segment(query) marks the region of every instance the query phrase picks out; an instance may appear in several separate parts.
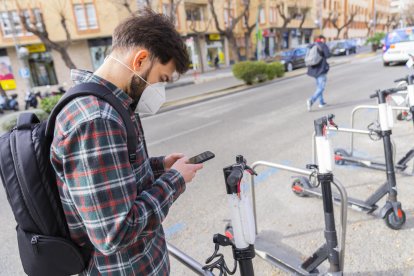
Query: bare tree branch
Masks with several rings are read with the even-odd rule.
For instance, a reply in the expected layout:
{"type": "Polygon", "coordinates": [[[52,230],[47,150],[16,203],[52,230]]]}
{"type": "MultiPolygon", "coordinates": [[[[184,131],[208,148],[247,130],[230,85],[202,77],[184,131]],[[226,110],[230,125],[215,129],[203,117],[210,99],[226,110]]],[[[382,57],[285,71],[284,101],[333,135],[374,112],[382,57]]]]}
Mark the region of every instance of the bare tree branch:
{"type": "Polygon", "coordinates": [[[337,31],[337,34],[336,39],[339,39],[340,35],[340,34],[344,28],[348,27],[354,20],[354,19],[357,14],[355,11],[353,12],[352,12],[348,18],[341,27],[340,25],[339,27],[338,22],[339,14],[338,12],[337,16],[332,19],[331,20],[332,24],[337,31]]]}
{"type": "Polygon", "coordinates": [[[20,4],[17,0],[16,2],[19,16],[24,28],[29,32],[30,32],[37,36],[47,47],[59,52],[66,66],[70,69],[77,68],[73,62],[68,53],[68,48],[71,44],[71,36],[66,23],[66,18],[63,10],[59,12],[60,17],[60,22],[65,32],[67,40],[63,43],[58,43],[51,40],[45,24],[44,18],[42,13],[40,13],[40,27],[34,19],[28,21],[25,12],[21,9],[20,4]]]}

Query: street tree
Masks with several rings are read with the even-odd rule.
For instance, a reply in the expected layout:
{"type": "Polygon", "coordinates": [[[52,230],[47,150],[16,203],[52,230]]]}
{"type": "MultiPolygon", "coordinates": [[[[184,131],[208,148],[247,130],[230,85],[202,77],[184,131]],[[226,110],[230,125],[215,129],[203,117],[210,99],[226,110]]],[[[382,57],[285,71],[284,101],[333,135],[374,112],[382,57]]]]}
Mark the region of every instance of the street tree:
{"type": "Polygon", "coordinates": [[[281,50],[281,42],[283,37],[283,33],[287,31],[288,30],[288,26],[292,21],[293,20],[297,20],[297,19],[301,20],[300,22],[299,29],[301,30],[306,19],[307,14],[311,10],[307,7],[300,7],[296,2],[293,7],[289,8],[285,8],[285,1],[280,1],[276,6],[279,15],[283,22],[281,27],[277,33],[277,39],[279,42],[277,45],[277,50],[281,50]]]}
{"type": "Polygon", "coordinates": [[[309,7],[303,7],[305,8],[301,8],[300,17],[300,21],[298,29],[300,33],[300,42],[298,43],[302,44],[303,42],[303,26],[306,20],[307,16],[311,10],[311,8],[309,7]]]}
{"type": "Polygon", "coordinates": [[[56,42],[51,39],[45,23],[42,11],[39,8],[37,17],[35,13],[34,9],[22,9],[20,1],[16,0],[18,11],[19,16],[24,28],[39,38],[46,47],[57,51],[60,55],[66,66],[70,69],[74,69],[76,67],[69,54],[68,51],[69,46],[72,44],[72,40],[68,25],[68,21],[66,13],[66,0],[58,0],[54,1],[48,5],[48,8],[53,10],[58,14],[61,27],[63,28],[66,38],[65,42],[56,42]]]}
{"type": "Polygon", "coordinates": [[[394,29],[398,24],[399,19],[397,14],[387,15],[387,19],[384,25],[383,30],[388,32],[390,29],[394,29]]]}
{"type": "MultiPolygon", "coordinates": [[[[365,18],[364,23],[367,30],[366,37],[368,37],[372,35],[372,32],[376,33],[375,32],[374,28],[376,28],[378,24],[382,20],[384,15],[381,13],[377,13],[375,17],[367,16],[365,18]]],[[[384,30],[385,28],[385,23],[383,28],[384,30]]]]}
{"type": "MultiPolygon", "coordinates": [[[[238,13],[236,17],[231,13],[228,14],[228,19],[224,27],[220,24],[217,13],[216,14],[215,4],[221,1],[216,0],[216,1],[213,0],[208,0],[208,1],[215,26],[220,35],[225,37],[229,42],[231,46],[231,50],[233,54],[233,57],[237,63],[241,57],[240,52],[234,32],[235,28],[240,21],[245,15],[245,13],[249,10],[250,4],[250,0],[243,0],[244,7],[240,13],[238,13]]],[[[223,2],[230,10],[232,7],[233,0],[227,0],[223,2]]]]}
{"type": "MultiPolygon", "coordinates": [[[[247,9],[243,16],[244,27],[245,31],[244,30],[245,48],[245,52],[246,60],[248,60],[252,57],[251,40],[251,35],[253,31],[256,26],[256,20],[255,18],[252,24],[249,24],[250,20],[250,8],[248,11],[247,9]]],[[[260,9],[260,5],[257,10],[257,16],[259,15],[260,9]]]]}
{"type": "Polygon", "coordinates": [[[405,22],[407,26],[414,26],[414,3],[411,3],[406,5],[404,11],[402,13],[405,20],[405,22]]]}
{"type": "Polygon", "coordinates": [[[332,11],[331,21],[332,25],[336,30],[337,32],[336,39],[339,39],[340,37],[341,32],[351,24],[354,20],[356,15],[357,15],[356,11],[352,11],[346,18],[344,18],[343,24],[340,24],[341,13],[336,11],[332,11]]]}

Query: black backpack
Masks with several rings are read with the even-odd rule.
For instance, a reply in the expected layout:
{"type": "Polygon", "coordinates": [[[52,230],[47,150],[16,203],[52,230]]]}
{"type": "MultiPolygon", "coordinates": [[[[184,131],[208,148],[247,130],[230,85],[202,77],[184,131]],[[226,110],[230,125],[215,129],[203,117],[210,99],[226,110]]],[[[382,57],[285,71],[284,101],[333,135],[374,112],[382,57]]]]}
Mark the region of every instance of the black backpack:
{"type": "Polygon", "coordinates": [[[56,176],[50,161],[50,148],[53,137],[56,117],[63,107],[75,98],[83,96],[93,95],[107,102],[119,113],[123,120],[127,131],[127,146],[131,163],[136,159],[136,150],[137,136],[129,112],[109,89],[102,85],[94,83],[84,83],[73,87],[65,94],[50,114],[48,121],[40,122],[34,113],[24,113],[19,116],[16,127],[12,131],[0,136],[0,175],[17,224],[16,230],[20,257],[25,273],[31,276],[44,275],[62,276],[81,273],[87,266],[93,247],[90,243],[80,248],[71,241],[56,183],[56,176]]]}

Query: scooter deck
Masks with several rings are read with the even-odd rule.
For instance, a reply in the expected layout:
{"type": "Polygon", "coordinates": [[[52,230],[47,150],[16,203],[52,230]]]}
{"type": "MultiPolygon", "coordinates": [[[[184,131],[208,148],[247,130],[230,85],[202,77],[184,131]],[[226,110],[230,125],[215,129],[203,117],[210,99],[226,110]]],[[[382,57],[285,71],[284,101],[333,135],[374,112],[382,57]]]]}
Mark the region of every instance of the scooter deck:
{"type": "MultiPolygon", "coordinates": [[[[353,209],[359,211],[370,213],[374,212],[378,207],[377,205],[370,205],[365,202],[365,201],[353,198],[348,198],[348,206],[353,209]]],[[[322,195],[320,188],[306,188],[305,190],[308,194],[319,197],[321,199],[322,195]]],[[[332,193],[333,198],[336,203],[340,203],[341,199],[340,195],[336,193],[332,193]]]]}
{"type": "MultiPolygon", "coordinates": [[[[347,156],[341,156],[341,160],[342,160],[349,163],[343,165],[350,165],[359,166],[365,168],[377,170],[382,171],[386,171],[386,164],[370,160],[360,159],[355,157],[347,156]]],[[[398,173],[405,175],[409,175],[412,176],[413,174],[405,172],[407,166],[406,164],[411,156],[410,155],[407,159],[408,160],[403,159],[398,162],[395,166],[395,172],[398,173]]],[[[414,156],[414,151],[413,154],[414,156]]]]}
{"type": "Polygon", "coordinates": [[[256,255],[260,257],[268,262],[272,265],[282,269],[283,270],[294,275],[320,275],[317,273],[311,273],[301,268],[302,262],[300,256],[294,256],[288,252],[280,250],[281,246],[277,244],[272,244],[266,239],[265,235],[259,233],[256,238],[255,243],[255,247],[256,255]]]}

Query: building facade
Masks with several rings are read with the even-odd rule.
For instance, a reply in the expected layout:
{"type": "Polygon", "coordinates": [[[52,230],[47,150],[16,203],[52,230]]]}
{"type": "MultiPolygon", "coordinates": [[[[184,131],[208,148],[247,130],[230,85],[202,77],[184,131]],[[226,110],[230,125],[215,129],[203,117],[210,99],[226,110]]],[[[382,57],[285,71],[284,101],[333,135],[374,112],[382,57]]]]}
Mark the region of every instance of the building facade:
{"type": "Polygon", "coordinates": [[[329,40],[345,38],[365,38],[376,32],[381,32],[388,31],[391,11],[390,0],[317,0],[322,2],[322,17],[323,33],[329,40]]]}
{"type": "Polygon", "coordinates": [[[252,0],[248,1],[244,0],[179,0],[62,0],[58,1],[42,0],[5,0],[0,7],[0,81],[3,88],[11,93],[17,93],[21,101],[29,87],[35,91],[56,90],[59,85],[69,87],[71,83],[69,70],[60,54],[44,45],[38,37],[25,29],[22,19],[19,15],[23,13],[33,25],[46,28],[51,40],[63,44],[67,42],[67,35],[61,24],[62,15],[66,20],[67,31],[70,35],[71,43],[68,49],[68,53],[76,67],[94,71],[100,66],[111,49],[111,35],[116,25],[134,11],[150,2],[151,8],[174,18],[176,27],[187,44],[192,63],[192,68],[198,71],[204,71],[214,66],[214,61],[217,57],[221,65],[230,65],[234,60],[257,59],[265,59],[274,56],[277,51],[313,41],[315,35],[322,33],[330,39],[337,38],[337,30],[332,23],[333,17],[337,26],[341,26],[354,13],[354,20],[340,31],[339,37],[365,37],[374,32],[383,29],[390,6],[390,0],[252,0]],[[16,45],[25,47],[18,51],[16,45]],[[228,37],[229,29],[232,35],[228,37]]]}

